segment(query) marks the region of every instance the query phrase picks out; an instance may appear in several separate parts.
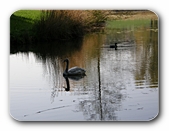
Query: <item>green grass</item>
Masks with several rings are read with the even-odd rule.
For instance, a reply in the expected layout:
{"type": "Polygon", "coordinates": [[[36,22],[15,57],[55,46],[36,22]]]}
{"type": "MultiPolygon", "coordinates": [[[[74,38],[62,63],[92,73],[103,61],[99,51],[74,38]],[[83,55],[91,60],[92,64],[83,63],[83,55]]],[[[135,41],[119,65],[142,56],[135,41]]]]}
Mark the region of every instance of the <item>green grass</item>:
{"type": "Polygon", "coordinates": [[[13,35],[14,34],[20,31],[26,30],[30,30],[32,28],[33,24],[35,21],[36,20],[40,18],[40,14],[41,12],[37,10],[20,10],[15,12],[11,15],[10,20],[10,31],[13,35]]]}
{"type": "Polygon", "coordinates": [[[40,18],[41,11],[39,10],[20,10],[13,13],[16,17],[17,16],[28,19],[29,22],[35,22],[33,21],[40,18]]]}
{"type": "Polygon", "coordinates": [[[146,19],[148,20],[145,19],[143,20],[119,20],[107,21],[107,25],[106,28],[122,28],[133,27],[131,26],[135,27],[144,26],[149,26],[151,21],[152,20],[146,19]]]}
{"type": "Polygon", "coordinates": [[[33,36],[32,36],[33,34],[32,29],[34,22],[40,18],[40,13],[42,12],[38,10],[20,10],[15,12],[11,15],[10,20],[10,41],[14,43],[24,43],[28,40],[29,42],[30,40],[33,36]]]}

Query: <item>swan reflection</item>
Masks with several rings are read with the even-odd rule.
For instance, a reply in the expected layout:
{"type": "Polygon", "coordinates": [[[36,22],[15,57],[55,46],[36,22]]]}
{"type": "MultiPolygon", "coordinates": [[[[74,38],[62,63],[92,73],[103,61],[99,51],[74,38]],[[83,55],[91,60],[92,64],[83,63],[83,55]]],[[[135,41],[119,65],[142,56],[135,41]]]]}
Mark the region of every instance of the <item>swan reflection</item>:
{"type": "Polygon", "coordinates": [[[65,78],[66,82],[67,88],[63,87],[65,88],[65,91],[70,91],[70,86],[69,79],[73,80],[74,81],[78,81],[85,77],[87,75],[79,75],[75,76],[62,76],[65,78]]]}

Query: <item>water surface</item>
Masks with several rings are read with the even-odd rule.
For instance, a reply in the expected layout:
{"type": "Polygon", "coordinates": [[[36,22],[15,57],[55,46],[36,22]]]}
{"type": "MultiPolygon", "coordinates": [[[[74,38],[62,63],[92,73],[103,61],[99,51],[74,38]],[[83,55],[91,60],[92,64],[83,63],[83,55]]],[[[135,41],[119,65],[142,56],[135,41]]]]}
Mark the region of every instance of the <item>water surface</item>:
{"type": "Polygon", "coordinates": [[[159,111],[159,98],[158,75],[158,25],[156,20],[148,20],[138,24],[126,24],[128,21],[117,22],[113,24],[113,22],[108,23],[104,32],[87,34],[82,40],[76,42],[80,43],[79,46],[72,47],[72,43],[63,43],[65,44],[64,48],[59,46],[41,44],[37,47],[32,46],[24,48],[11,49],[10,60],[10,84],[9,91],[10,113],[15,119],[22,121],[148,121],[156,117],[159,111]],[[62,62],[65,58],[69,58],[70,62],[70,67],[77,66],[84,68],[86,71],[86,76],[83,78],[79,77],[67,78],[63,78],[63,72],[65,69],[65,63],[62,62]],[[108,47],[113,43],[118,42],[118,46],[117,50],[108,47]]]}

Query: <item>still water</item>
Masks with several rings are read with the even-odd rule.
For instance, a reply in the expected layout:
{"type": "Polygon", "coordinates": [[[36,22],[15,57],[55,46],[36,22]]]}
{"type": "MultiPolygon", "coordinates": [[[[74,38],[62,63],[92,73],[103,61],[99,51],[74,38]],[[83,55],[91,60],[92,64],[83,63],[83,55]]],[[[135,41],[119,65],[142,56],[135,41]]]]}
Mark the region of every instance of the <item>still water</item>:
{"type": "Polygon", "coordinates": [[[121,22],[119,20],[119,26],[112,27],[109,23],[103,32],[88,34],[79,42],[79,46],[72,48],[72,43],[67,43],[65,47],[55,47],[52,43],[51,46],[40,45],[40,48],[30,47],[26,49],[20,48],[20,50],[11,51],[10,58],[10,76],[9,97],[10,113],[13,118],[20,121],[147,121],[151,120],[157,116],[159,111],[158,63],[158,26],[157,21],[150,20],[138,25],[131,24],[127,26],[120,25],[121,22]],[[66,66],[63,60],[69,57],[70,63],[69,67],[77,66],[86,69],[86,76],[82,78],[81,77],[65,78],[62,76],[66,66]],[[117,51],[113,48],[109,48],[110,44],[114,44],[116,42],[118,43],[117,51]]]}

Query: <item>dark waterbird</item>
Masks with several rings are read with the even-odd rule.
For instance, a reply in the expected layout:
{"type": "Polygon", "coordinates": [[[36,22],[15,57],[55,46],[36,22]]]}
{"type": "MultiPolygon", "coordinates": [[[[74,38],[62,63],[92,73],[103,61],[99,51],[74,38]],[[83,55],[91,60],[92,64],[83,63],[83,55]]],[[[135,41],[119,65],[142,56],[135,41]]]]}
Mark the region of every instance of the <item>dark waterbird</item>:
{"type": "Polygon", "coordinates": [[[110,45],[110,48],[114,48],[117,49],[117,43],[113,44],[115,45],[110,45]]]}
{"type": "Polygon", "coordinates": [[[117,44],[117,42],[114,44],[106,45],[101,48],[115,48],[116,51],[118,47],[133,47],[135,45],[131,43],[135,42],[133,41],[121,41],[123,42],[118,42],[117,44]],[[120,45],[117,45],[118,44],[120,45]]]}
{"type": "Polygon", "coordinates": [[[75,67],[73,67],[68,70],[69,64],[69,59],[65,59],[64,62],[66,62],[66,68],[63,74],[63,76],[74,76],[81,75],[85,75],[85,71],[86,72],[83,68],[75,67]]]}
{"type": "Polygon", "coordinates": [[[117,43],[113,44],[115,45],[106,45],[100,48],[115,48],[116,51],[117,49],[117,43]]]}
{"type": "Polygon", "coordinates": [[[108,46],[111,48],[113,48],[117,49],[117,47],[130,47],[133,46],[134,40],[130,40],[132,41],[125,41],[117,42],[113,45],[108,46]],[[119,45],[117,46],[117,43],[121,45],[119,45]]]}

